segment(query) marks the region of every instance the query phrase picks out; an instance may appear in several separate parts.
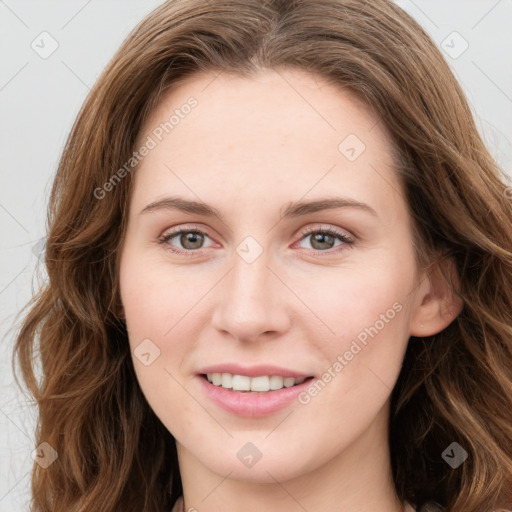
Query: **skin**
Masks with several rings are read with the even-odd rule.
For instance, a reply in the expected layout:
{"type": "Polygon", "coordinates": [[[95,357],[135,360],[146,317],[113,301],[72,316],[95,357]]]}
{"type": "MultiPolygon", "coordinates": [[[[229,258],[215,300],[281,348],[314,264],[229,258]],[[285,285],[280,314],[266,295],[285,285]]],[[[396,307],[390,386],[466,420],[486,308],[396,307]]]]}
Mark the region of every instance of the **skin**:
{"type": "Polygon", "coordinates": [[[121,297],[132,351],[148,337],[161,353],[148,367],[133,357],[137,379],[152,409],[176,439],[186,510],[192,507],[199,511],[317,511],[330,510],[395,512],[404,509],[395,494],[391,473],[387,426],[390,394],[397,379],[410,335],[429,336],[446,328],[462,309],[440,279],[429,277],[416,267],[411,240],[411,220],[390,153],[391,141],[372,111],[348,92],[304,71],[290,70],[262,71],[250,79],[216,72],[194,75],[166,94],[138,135],[139,146],[192,95],[199,103],[142,160],[137,169],[120,263],[121,297]],[[224,362],[271,363],[321,378],[363,329],[372,325],[396,302],[403,307],[307,405],[296,401],[280,412],[261,418],[243,418],[221,409],[204,395],[195,374],[203,366],[224,362]],[[330,209],[295,218],[280,218],[280,211],[291,202],[327,197],[345,196],[370,205],[378,216],[355,208],[330,209]],[[173,194],[216,207],[223,219],[167,209],[141,212],[147,205],[173,194]],[[255,238],[264,252],[249,265],[235,250],[248,235],[255,238]],[[337,147],[351,133],[365,143],[365,150],[351,163],[337,147]],[[315,243],[314,235],[303,235],[305,228],[335,229],[355,240],[351,245],[334,238],[315,243]],[[206,235],[191,243],[176,236],[164,244],[157,241],[172,229],[198,228],[206,235]],[[249,441],[261,451],[263,457],[249,469],[235,455],[249,441]],[[172,248],[191,252],[191,256],[172,253],[172,248]]]}

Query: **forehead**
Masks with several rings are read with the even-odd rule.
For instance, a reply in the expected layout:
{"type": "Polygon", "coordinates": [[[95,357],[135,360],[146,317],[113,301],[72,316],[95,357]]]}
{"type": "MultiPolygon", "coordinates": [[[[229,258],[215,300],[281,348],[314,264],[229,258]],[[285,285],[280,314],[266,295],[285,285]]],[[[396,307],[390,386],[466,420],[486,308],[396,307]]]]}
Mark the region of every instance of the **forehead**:
{"type": "Polygon", "coordinates": [[[214,194],[222,201],[228,199],[229,191],[236,191],[243,200],[254,200],[262,207],[261,199],[272,196],[278,201],[297,199],[309,193],[344,192],[372,201],[382,208],[387,207],[381,195],[401,195],[400,185],[393,169],[390,138],[379,119],[365,103],[348,90],[331,84],[321,77],[298,70],[264,70],[250,77],[243,77],[222,72],[199,73],[190,77],[168,91],[151,114],[139,134],[137,148],[151,137],[156,146],[141,160],[136,172],[136,196],[152,195],[151,200],[177,187],[190,195],[184,184],[198,196],[214,194]]]}
{"type": "Polygon", "coordinates": [[[161,99],[141,130],[141,134],[152,130],[160,124],[170,120],[175,112],[171,130],[176,135],[193,122],[194,130],[209,131],[209,138],[225,135],[245,137],[252,134],[255,142],[266,139],[265,135],[279,134],[289,137],[301,137],[306,135],[312,138],[316,135],[327,137],[327,143],[347,133],[353,133],[363,140],[371,138],[373,144],[386,135],[380,125],[372,137],[366,134],[375,130],[380,119],[372,111],[371,107],[347,88],[330,83],[323,77],[297,69],[286,68],[279,70],[262,70],[248,77],[220,72],[199,72],[174,85],[161,99]],[[193,97],[198,105],[190,110],[187,105],[193,97]]]}

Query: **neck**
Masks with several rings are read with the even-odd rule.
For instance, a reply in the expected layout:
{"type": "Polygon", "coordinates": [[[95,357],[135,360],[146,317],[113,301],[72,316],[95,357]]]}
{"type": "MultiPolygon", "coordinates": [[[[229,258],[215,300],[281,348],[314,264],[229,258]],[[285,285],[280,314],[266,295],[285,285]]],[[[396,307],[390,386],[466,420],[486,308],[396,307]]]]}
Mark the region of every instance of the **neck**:
{"type": "MultiPolygon", "coordinates": [[[[381,512],[411,512],[410,506],[404,506],[397,497],[391,472],[387,423],[388,409],[384,408],[366,430],[346,448],[335,454],[338,447],[333,447],[333,456],[324,464],[307,472],[289,478],[283,477],[275,478],[271,461],[262,459],[258,462],[261,478],[254,476],[254,480],[235,479],[228,469],[224,475],[215,473],[193,455],[190,450],[177,442],[178,457],[184,493],[184,511],[197,510],[203,512],[233,512],[241,510],[248,512],[281,512],[285,510],[306,510],[310,512],[318,512],[328,510],[359,512],[374,510],[381,512]]],[[[315,447],[297,447],[297,457],[304,451],[315,447]]],[[[290,461],[290,468],[295,464],[290,461]]],[[[217,452],[223,448],[216,447],[217,452]]]]}

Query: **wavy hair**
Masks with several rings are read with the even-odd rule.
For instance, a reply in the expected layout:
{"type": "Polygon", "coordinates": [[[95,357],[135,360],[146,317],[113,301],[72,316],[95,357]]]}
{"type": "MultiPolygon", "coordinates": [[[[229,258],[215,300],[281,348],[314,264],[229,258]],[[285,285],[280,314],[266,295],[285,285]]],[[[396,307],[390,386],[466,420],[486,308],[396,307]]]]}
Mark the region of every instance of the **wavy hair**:
{"type": "Polygon", "coordinates": [[[375,111],[392,139],[397,173],[402,181],[411,218],[416,259],[423,269],[433,264],[436,253],[454,262],[460,287],[449,284],[463,302],[463,310],[447,328],[432,337],[410,339],[401,372],[391,397],[390,440],[393,476],[399,498],[417,504],[433,498],[449,512],[484,512],[501,507],[512,508],[512,206],[505,172],[494,161],[481,139],[465,96],[437,46],[417,22],[390,0],[173,0],[160,5],[131,32],[106,67],[83,104],[62,153],[49,201],[46,264],[48,280],[25,307],[12,358],[38,408],[36,443],[47,442],[58,452],[58,460],[45,469],[34,463],[31,477],[32,511],[103,512],[130,510],[160,512],[171,508],[182,491],[174,439],[152,411],[136,381],[125,325],[119,318],[119,251],[125,232],[133,174],[117,181],[103,201],[96,194],[132,156],[140,128],[165,91],[199,71],[226,72],[249,78],[260,69],[296,68],[306,70],[354,93],[375,111]],[[454,470],[442,458],[443,451],[455,441],[469,453],[466,461],[454,470]],[[36,378],[38,360],[42,376],[36,378]]]}

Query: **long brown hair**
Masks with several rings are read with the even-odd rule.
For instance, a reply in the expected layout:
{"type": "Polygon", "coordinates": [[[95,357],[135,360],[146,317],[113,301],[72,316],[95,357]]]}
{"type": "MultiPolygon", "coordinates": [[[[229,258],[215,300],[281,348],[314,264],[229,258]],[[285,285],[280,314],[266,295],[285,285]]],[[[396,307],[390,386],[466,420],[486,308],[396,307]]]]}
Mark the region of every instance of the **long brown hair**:
{"type": "Polygon", "coordinates": [[[173,437],[150,409],[136,381],[125,325],[117,316],[119,301],[118,256],[125,231],[133,171],[129,168],[101,200],[98,193],[132,156],[139,129],[166,90],[197,71],[229,72],[248,77],[257,69],[300,68],[351,90],[374,109],[394,141],[393,149],[413,223],[417,262],[426,268],[439,253],[454,260],[460,287],[456,292],[463,300],[463,310],[447,328],[432,337],[410,339],[402,370],[392,394],[390,429],[393,474],[399,498],[417,504],[432,498],[452,512],[483,512],[512,504],[512,202],[507,197],[507,178],[483,144],[462,90],[434,42],[410,16],[389,0],[174,0],[158,7],[130,33],[90,92],[76,120],[62,154],[49,202],[46,259],[48,281],[28,305],[16,342],[12,365],[18,360],[23,378],[38,406],[37,443],[48,442],[59,458],[45,470],[35,462],[32,473],[32,511],[100,511],[140,510],[155,512],[170,509],[182,491],[173,437]],[[463,464],[453,469],[441,455],[455,441],[469,454],[463,464]],[[41,364],[41,381],[35,378],[36,355],[41,364]]]}

